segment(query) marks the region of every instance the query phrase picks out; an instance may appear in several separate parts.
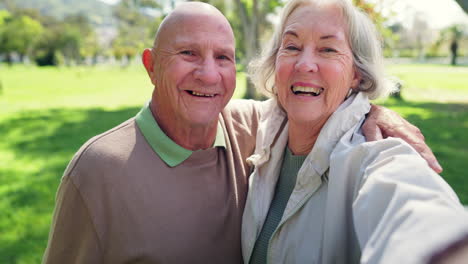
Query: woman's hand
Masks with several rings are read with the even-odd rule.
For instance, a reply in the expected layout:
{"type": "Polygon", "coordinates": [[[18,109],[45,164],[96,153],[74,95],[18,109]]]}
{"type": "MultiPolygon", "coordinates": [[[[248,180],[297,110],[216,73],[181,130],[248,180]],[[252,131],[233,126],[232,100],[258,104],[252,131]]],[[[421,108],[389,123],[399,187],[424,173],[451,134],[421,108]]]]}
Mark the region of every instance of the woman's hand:
{"type": "Polygon", "coordinates": [[[397,113],[387,108],[380,106],[372,105],[371,109],[362,128],[367,141],[373,141],[389,137],[393,137],[400,138],[405,141],[418,151],[421,156],[426,160],[429,165],[435,172],[439,173],[443,170],[430,148],[425,142],[425,138],[419,129],[404,119],[397,113]]]}

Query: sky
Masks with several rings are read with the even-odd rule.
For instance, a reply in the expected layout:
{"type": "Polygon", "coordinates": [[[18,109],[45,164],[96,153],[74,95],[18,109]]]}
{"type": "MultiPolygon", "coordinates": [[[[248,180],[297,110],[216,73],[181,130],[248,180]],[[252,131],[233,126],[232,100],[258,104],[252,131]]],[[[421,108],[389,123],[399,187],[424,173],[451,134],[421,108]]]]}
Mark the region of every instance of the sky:
{"type": "Polygon", "coordinates": [[[412,21],[416,15],[420,16],[432,28],[443,28],[455,24],[455,23],[468,25],[468,16],[454,0],[371,0],[375,2],[384,2],[384,10],[392,10],[395,14],[393,19],[401,22],[405,24],[412,23],[412,21]]]}
{"type": "MultiPolygon", "coordinates": [[[[458,5],[454,0],[368,0],[375,2],[380,2],[384,3],[384,10],[391,10],[395,11],[394,20],[399,21],[405,24],[411,23],[416,14],[418,14],[423,17],[430,27],[435,28],[442,28],[457,23],[468,25],[468,16],[458,5]]],[[[120,0],[100,0],[100,1],[113,4],[120,0]]]]}

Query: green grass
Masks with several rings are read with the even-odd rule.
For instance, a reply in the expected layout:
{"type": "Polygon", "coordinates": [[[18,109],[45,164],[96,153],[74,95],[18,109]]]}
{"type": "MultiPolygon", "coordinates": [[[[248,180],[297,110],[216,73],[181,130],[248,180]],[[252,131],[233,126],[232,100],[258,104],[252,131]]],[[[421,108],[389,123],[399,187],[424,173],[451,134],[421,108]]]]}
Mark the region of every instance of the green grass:
{"type": "Polygon", "coordinates": [[[468,205],[468,139],[467,135],[468,127],[468,67],[464,66],[455,67],[444,65],[388,65],[389,73],[401,79],[403,84],[402,91],[403,101],[394,100],[390,99],[381,103],[399,113],[412,123],[420,128],[425,136],[427,141],[444,169],[442,176],[456,192],[463,203],[468,205]]]}
{"type": "Polygon", "coordinates": [[[447,103],[425,102],[389,100],[382,104],[398,112],[413,124],[420,128],[424,135],[428,144],[431,148],[438,159],[444,170],[441,174],[444,179],[448,182],[458,195],[463,204],[468,204],[468,139],[467,135],[468,127],[468,102],[464,103],[447,103]]]}
{"type": "Polygon", "coordinates": [[[451,102],[468,103],[468,67],[455,67],[444,65],[421,65],[413,64],[411,65],[391,65],[387,66],[389,74],[397,77],[402,80],[403,87],[402,89],[406,100],[438,102],[451,102]]]}
{"type": "MultiPolygon", "coordinates": [[[[109,109],[131,106],[142,105],[150,98],[153,87],[143,67],[133,66],[125,68],[113,67],[86,67],[64,68],[46,67],[42,68],[17,66],[13,67],[0,66],[0,80],[2,87],[0,91],[0,103],[3,113],[22,111],[32,109],[68,108],[73,107],[81,108],[96,107],[103,107],[109,109]]],[[[234,97],[241,98],[245,89],[245,84],[241,81],[245,78],[244,73],[238,73],[240,80],[235,91],[234,97]]]]}
{"type": "MultiPolygon", "coordinates": [[[[83,67],[71,68],[6,67],[0,64],[0,79],[2,86],[0,93],[0,248],[0,263],[40,263],[47,239],[56,191],[62,174],[71,157],[87,139],[112,127],[133,116],[150,97],[152,89],[143,67],[115,68],[102,67],[90,68],[83,67]]],[[[421,129],[444,168],[442,175],[456,191],[463,203],[468,204],[468,139],[465,134],[468,129],[468,68],[431,65],[397,65],[390,68],[393,73],[399,75],[405,82],[403,93],[404,101],[388,100],[383,104],[397,111],[421,129]],[[428,91],[438,91],[436,96],[430,95],[428,91]]],[[[244,75],[240,74],[235,97],[241,97],[245,88],[244,75]]]]}

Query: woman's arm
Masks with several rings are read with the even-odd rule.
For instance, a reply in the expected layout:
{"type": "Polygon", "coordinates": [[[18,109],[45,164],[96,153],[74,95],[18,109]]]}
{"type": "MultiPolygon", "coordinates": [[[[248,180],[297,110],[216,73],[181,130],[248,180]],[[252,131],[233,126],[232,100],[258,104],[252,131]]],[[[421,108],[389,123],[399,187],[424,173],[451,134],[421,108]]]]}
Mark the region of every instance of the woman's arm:
{"type": "Polygon", "coordinates": [[[438,175],[431,170],[420,156],[410,147],[397,139],[388,139],[383,141],[365,143],[364,152],[365,157],[361,165],[362,176],[352,208],[355,229],[362,251],[361,263],[425,263],[432,254],[457,240],[468,232],[468,215],[450,186],[438,175]]]}
{"type": "Polygon", "coordinates": [[[362,128],[367,141],[373,141],[389,137],[395,137],[400,138],[405,141],[418,151],[421,156],[426,160],[429,165],[435,172],[440,173],[442,172],[442,168],[430,148],[425,142],[424,136],[418,128],[407,121],[395,112],[382,106],[372,105],[371,109],[362,128]]]}

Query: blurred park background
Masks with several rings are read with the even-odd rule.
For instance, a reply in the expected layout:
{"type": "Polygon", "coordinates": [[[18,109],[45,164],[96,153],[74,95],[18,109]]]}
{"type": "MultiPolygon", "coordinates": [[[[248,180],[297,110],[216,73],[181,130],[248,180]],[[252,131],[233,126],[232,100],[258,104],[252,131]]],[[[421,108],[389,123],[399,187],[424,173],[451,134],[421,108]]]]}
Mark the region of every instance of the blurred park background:
{"type": "MultiPolygon", "coordinates": [[[[159,24],[166,14],[180,1],[171,0],[0,0],[0,263],[39,263],[46,245],[56,191],[62,174],[71,157],[87,139],[110,128],[135,115],[150,96],[152,87],[140,62],[140,54],[145,47],[150,47],[159,24]]],[[[373,18],[382,34],[388,73],[399,78],[402,86],[401,93],[384,101],[376,102],[396,111],[420,128],[444,169],[442,175],[455,190],[464,204],[468,204],[468,43],[468,4],[466,0],[352,0],[373,18]]],[[[237,39],[237,81],[236,98],[257,98],[244,72],[248,61],[256,55],[270,35],[273,26],[278,20],[277,14],[284,2],[280,0],[207,0],[224,12],[233,26],[237,39]]]]}

